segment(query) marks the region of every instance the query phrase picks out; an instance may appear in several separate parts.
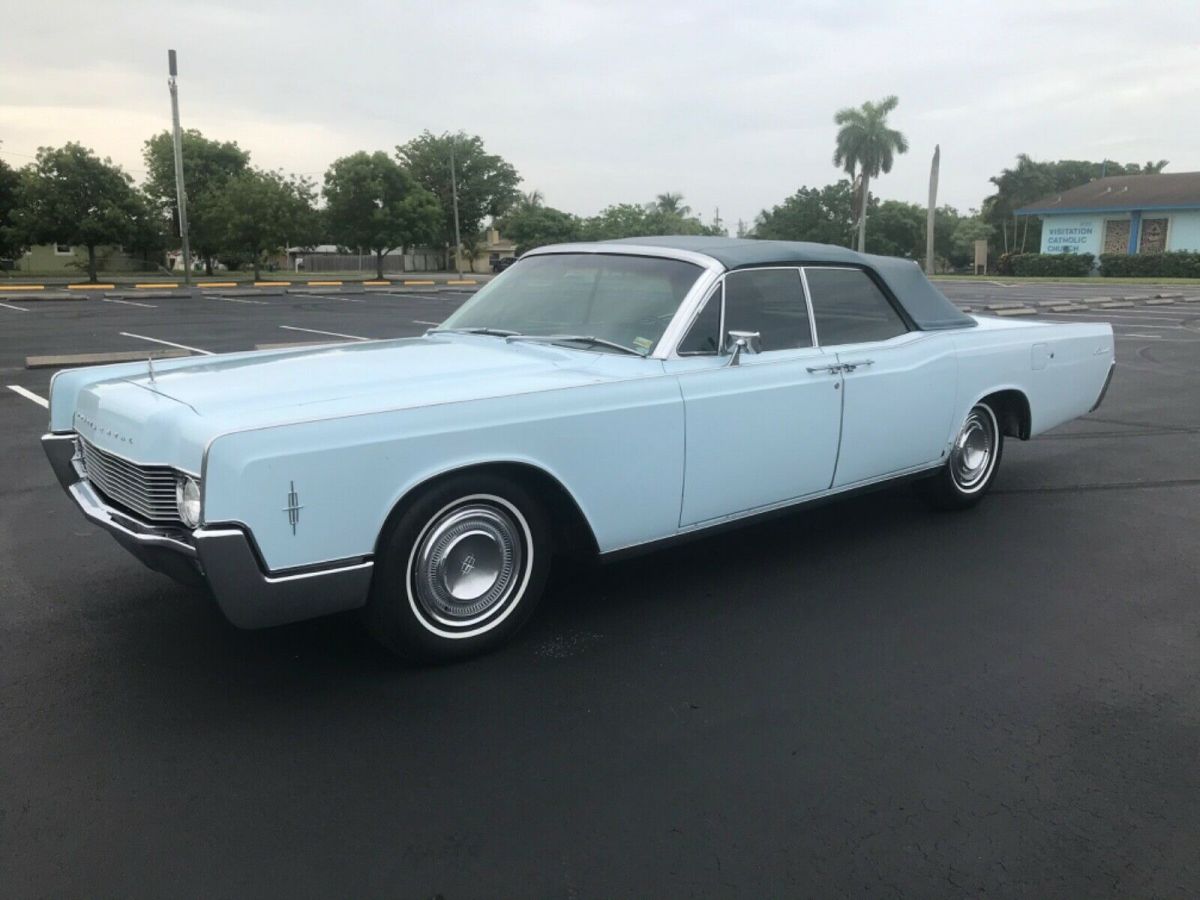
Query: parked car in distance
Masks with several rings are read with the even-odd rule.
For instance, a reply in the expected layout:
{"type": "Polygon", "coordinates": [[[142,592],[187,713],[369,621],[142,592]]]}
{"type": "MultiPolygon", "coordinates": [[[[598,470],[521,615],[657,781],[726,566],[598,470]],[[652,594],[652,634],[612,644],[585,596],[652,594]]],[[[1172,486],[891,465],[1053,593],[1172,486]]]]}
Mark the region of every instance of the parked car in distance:
{"type": "Polygon", "coordinates": [[[517,257],[502,257],[492,260],[490,263],[491,270],[495,273],[503,272],[517,261],[517,257]]]}
{"type": "Polygon", "coordinates": [[[441,325],[418,337],[60,371],[51,382],[50,429],[42,441],[57,476],[83,512],[153,569],[208,586],[223,612],[238,627],[260,627],[359,608],[372,634],[397,653],[426,660],[464,657],[504,642],[527,620],[544,590],[552,556],[568,552],[612,558],[829,496],[911,478],[938,508],[961,509],[975,505],[994,482],[1006,438],[1028,439],[1098,406],[1114,370],[1114,341],[1109,324],[1028,322],[966,315],[939,293],[914,263],[815,244],[709,238],[667,237],[539,248],[485,286],[441,325]]]}

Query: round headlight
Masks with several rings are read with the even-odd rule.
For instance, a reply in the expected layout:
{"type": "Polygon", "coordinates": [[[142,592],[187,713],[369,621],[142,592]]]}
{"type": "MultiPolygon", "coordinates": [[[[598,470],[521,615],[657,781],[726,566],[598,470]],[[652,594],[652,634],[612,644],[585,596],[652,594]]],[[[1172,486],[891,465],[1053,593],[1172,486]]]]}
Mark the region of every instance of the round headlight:
{"type": "Polygon", "coordinates": [[[187,527],[194,528],[200,524],[201,514],[200,484],[194,479],[188,476],[182,476],[177,480],[176,489],[176,496],[177,508],[180,518],[187,527]]]}

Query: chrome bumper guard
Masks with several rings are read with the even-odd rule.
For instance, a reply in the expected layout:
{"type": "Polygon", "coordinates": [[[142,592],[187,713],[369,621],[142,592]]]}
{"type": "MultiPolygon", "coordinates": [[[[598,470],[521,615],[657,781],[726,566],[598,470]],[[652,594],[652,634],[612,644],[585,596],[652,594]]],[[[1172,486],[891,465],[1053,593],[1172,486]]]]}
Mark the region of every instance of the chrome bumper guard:
{"type": "Polygon", "coordinates": [[[77,461],[74,434],[44,434],[42,446],[60,483],[88,520],[109,532],[123,546],[147,566],[186,584],[207,586],[225,616],[237,627],[251,629],[287,623],[360,607],[366,602],[373,569],[371,560],[342,563],[332,567],[274,574],[264,571],[250,535],[240,527],[202,527],[193,531],[150,525],[108,504],[87,480],[77,461]]]}

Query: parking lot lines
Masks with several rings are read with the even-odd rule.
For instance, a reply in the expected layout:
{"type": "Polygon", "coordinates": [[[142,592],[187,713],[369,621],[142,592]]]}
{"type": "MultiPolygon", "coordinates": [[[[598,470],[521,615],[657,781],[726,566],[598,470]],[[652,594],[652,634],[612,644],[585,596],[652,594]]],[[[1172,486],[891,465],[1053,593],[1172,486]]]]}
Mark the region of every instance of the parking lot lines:
{"type": "Polygon", "coordinates": [[[19,385],[8,385],[9,389],[21,396],[43,407],[48,409],[49,405],[48,400],[31,391],[19,385]]]}
{"type": "Polygon", "coordinates": [[[123,336],[138,339],[186,350],[201,355],[214,355],[213,352],[173,342],[132,333],[124,332],[118,332],[123,336]]]}
{"type": "Polygon", "coordinates": [[[217,294],[204,295],[206,299],[212,299],[236,303],[252,305],[269,305],[266,301],[232,297],[224,296],[217,294]]]}
{"type": "Polygon", "coordinates": [[[367,341],[372,340],[371,338],[321,330],[285,325],[281,325],[280,328],[286,330],[310,333],[343,338],[359,341],[367,341]]]}
{"type": "Polygon", "coordinates": [[[29,310],[25,308],[16,306],[9,304],[4,303],[0,303],[0,307],[3,307],[12,310],[24,312],[28,312],[29,310]]]}
{"type": "Polygon", "coordinates": [[[131,301],[115,298],[102,297],[97,299],[99,299],[103,302],[134,306],[148,308],[157,308],[156,304],[152,304],[136,301],[131,301]]]}

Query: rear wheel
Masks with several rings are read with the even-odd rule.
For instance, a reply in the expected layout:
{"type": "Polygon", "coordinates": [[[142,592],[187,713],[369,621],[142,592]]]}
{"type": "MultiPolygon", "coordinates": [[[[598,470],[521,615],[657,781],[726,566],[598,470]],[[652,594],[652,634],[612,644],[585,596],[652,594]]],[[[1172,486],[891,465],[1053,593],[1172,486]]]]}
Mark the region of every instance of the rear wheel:
{"type": "Polygon", "coordinates": [[[487,473],[452,477],[422,492],[382,536],[369,600],[363,614],[370,632],[394,653],[410,658],[429,661],[464,658],[498,646],[516,632],[531,614],[543,590],[549,566],[549,543],[545,517],[539,505],[522,487],[487,473]]]}
{"type": "Polygon", "coordinates": [[[990,487],[998,467],[1003,449],[1003,437],[995,411],[987,401],[981,401],[970,410],[953,443],[947,463],[936,475],[918,482],[918,488],[927,501],[936,508],[951,510],[968,508],[977,504],[990,487]]]}

